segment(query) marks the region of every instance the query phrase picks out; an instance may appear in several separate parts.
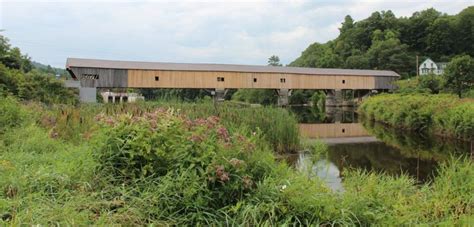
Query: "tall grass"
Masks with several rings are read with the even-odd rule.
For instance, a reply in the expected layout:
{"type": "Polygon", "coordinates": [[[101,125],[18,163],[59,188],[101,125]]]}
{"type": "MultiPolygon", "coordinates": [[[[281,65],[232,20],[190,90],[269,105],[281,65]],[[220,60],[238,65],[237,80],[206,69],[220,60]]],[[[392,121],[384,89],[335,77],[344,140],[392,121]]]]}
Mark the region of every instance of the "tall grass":
{"type": "Polygon", "coordinates": [[[459,99],[452,95],[438,95],[416,94],[385,94],[372,97],[362,103],[358,111],[370,119],[388,124],[395,127],[410,129],[418,131],[427,131],[446,136],[456,137],[461,139],[470,140],[474,139],[474,100],[470,99],[459,99]]]}
{"type": "Polygon", "coordinates": [[[218,116],[221,120],[222,124],[231,130],[245,125],[250,130],[254,132],[261,130],[265,138],[272,146],[275,151],[280,152],[293,152],[299,149],[299,132],[296,118],[292,113],[285,109],[273,107],[261,107],[255,108],[243,107],[237,104],[229,103],[220,103],[216,105],[211,102],[206,101],[195,103],[172,101],[156,102],[137,103],[117,105],[110,105],[106,106],[106,112],[110,114],[117,113],[122,113],[126,112],[136,114],[159,107],[172,108],[183,114],[190,119],[205,118],[212,116],[218,116]]]}
{"type": "MultiPolygon", "coordinates": [[[[144,110],[139,114],[131,114],[129,109],[123,113],[111,114],[101,114],[95,121],[98,125],[89,139],[80,140],[80,144],[52,135],[49,128],[42,125],[40,115],[34,120],[23,118],[0,135],[0,221],[0,225],[235,225],[400,225],[423,224],[467,225],[472,217],[474,182],[472,162],[468,158],[454,159],[442,166],[434,183],[418,186],[411,178],[404,176],[397,178],[385,175],[351,170],[343,173],[346,193],[342,194],[333,192],[319,179],[300,174],[283,163],[278,162],[270,145],[261,132],[255,132],[244,125],[229,131],[218,118],[213,117],[202,119],[198,116],[191,120],[173,108],[144,110]]],[[[33,107],[17,104],[10,106],[27,112],[33,107]]],[[[315,149],[322,154],[325,145],[318,145],[315,149]]]]}

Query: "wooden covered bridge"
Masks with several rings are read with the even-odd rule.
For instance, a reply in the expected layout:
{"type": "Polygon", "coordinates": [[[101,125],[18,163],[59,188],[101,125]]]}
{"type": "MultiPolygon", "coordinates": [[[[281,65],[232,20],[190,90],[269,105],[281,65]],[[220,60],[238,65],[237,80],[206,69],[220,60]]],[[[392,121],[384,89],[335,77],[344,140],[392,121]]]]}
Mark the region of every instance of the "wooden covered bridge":
{"type": "Polygon", "coordinates": [[[334,69],[288,67],[218,64],[194,64],[124,61],[117,61],[90,59],[68,58],[66,68],[73,78],[80,82],[81,101],[95,101],[96,88],[188,88],[211,89],[217,98],[223,95],[227,89],[251,88],[256,89],[273,89],[277,91],[280,97],[279,101],[282,105],[286,104],[292,89],[303,89],[324,90],[331,94],[331,92],[345,90],[389,90],[393,88],[392,82],[401,76],[392,71],[372,70],[334,69]]]}

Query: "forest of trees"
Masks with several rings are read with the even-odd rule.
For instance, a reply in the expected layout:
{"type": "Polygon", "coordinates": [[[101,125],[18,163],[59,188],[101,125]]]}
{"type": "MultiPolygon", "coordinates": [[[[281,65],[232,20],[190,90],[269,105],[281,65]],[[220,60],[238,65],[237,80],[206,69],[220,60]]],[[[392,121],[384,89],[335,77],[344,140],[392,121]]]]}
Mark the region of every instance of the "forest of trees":
{"type": "Polygon", "coordinates": [[[313,43],[307,49],[303,51],[301,56],[289,64],[289,66],[330,68],[377,69],[394,70],[405,78],[416,75],[416,55],[420,56],[420,63],[423,58],[429,57],[435,61],[448,61],[456,55],[467,55],[474,56],[474,5],[465,9],[456,15],[447,15],[432,8],[414,13],[409,17],[397,17],[390,11],[375,12],[369,17],[363,20],[355,22],[350,15],[346,16],[340,30],[339,36],[335,39],[323,44],[319,43],[313,43]]]}

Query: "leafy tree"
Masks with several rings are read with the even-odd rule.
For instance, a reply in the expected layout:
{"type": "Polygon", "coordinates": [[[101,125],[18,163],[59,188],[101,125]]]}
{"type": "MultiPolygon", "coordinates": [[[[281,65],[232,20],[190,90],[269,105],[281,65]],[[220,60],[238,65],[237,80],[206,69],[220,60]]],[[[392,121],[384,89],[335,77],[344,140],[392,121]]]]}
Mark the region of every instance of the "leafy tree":
{"type": "Polygon", "coordinates": [[[345,62],[344,67],[350,69],[366,69],[370,68],[369,65],[369,59],[364,55],[353,55],[349,57],[348,57],[345,62]]]}
{"type": "Polygon", "coordinates": [[[32,70],[33,68],[31,61],[31,59],[26,55],[22,55],[19,48],[15,47],[16,48],[11,48],[9,41],[6,37],[0,35],[0,63],[1,63],[8,67],[8,68],[19,69],[23,70],[24,72],[28,72],[32,70]]]}
{"type": "Polygon", "coordinates": [[[268,65],[273,66],[282,66],[282,64],[280,62],[280,58],[278,56],[274,55],[270,56],[272,57],[269,57],[268,61],[268,65]]]}
{"type": "Polygon", "coordinates": [[[463,55],[461,56],[457,56],[452,59],[448,64],[445,70],[444,74],[446,81],[446,86],[454,90],[458,95],[460,99],[463,92],[464,92],[474,87],[474,59],[468,55],[463,55]]]}
{"type": "Polygon", "coordinates": [[[474,57],[474,6],[470,6],[462,11],[454,19],[458,21],[456,21],[455,33],[454,33],[456,40],[457,54],[466,54],[474,57]]]}
{"type": "Polygon", "coordinates": [[[34,69],[30,58],[22,54],[19,48],[12,48],[8,42],[8,39],[0,35],[0,90],[2,94],[7,94],[19,97],[25,100],[33,100],[43,102],[48,104],[57,103],[69,103],[74,104],[78,102],[73,91],[65,87],[62,81],[56,79],[53,75],[40,70],[34,69]]]}
{"type": "Polygon", "coordinates": [[[354,26],[354,21],[350,15],[346,15],[346,16],[343,23],[342,24],[341,28],[339,29],[341,34],[343,34],[348,31],[352,29],[354,26]]]}
{"type": "Polygon", "coordinates": [[[431,57],[435,58],[439,58],[444,55],[450,55],[457,44],[455,44],[455,38],[456,34],[455,31],[454,22],[451,17],[445,16],[437,19],[428,27],[428,34],[426,38],[426,51],[431,57]]]}
{"type": "Polygon", "coordinates": [[[432,74],[428,75],[424,75],[419,77],[418,83],[418,87],[421,89],[429,89],[431,94],[437,94],[442,90],[445,83],[444,81],[444,77],[438,75],[432,74]]]}
{"type": "Polygon", "coordinates": [[[331,45],[332,43],[321,44],[319,43],[314,43],[307,48],[302,54],[302,56],[297,59],[290,64],[290,66],[308,67],[312,67],[331,68],[342,67],[343,62],[341,57],[335,53],[331,45]]]}
{"type": "Polygon", "coordinates": [[[441,16],[441,13],[432,8],[419,12],[415,12],[409,19],[405,21],[404,25],[401,30],[401,41],[409,46],[413,50],[423,51],[426,50],[426,39],[429,33],[429,27],[435,20],[441,16]]]}
{"type": "Polygon", "coordinates": [[[382,69],[393,70],[405,77],[413,76],[416,72],[415,56],[420,55],[429,57],[437,61],[449,61],[453,55],[467,54],[474,57],[474,7],[468,7],[457,15],[449,16],[434,9],[429,9],[413,13],[412,17],[404,17],[398,18],[390,11],[373,12],[368,18],[355,22],[350,15],[346,16],[340,28],[340,34],[336,39],[323,44],[319,43],[313,43],[296,59],[290,64],[291,66],[314,67],[322,67],[329,68],[336,67],[360,69],[382,69]]]}
{"type": "Polygon", "coordinates": [[[366,54],[370,67],[374,69],[390,70],[394,70],[401,74],[408,72],[414,68],[412,60],[408,54],[408,45],[404,44],[401,44],[399,39],[393,38],[388,38],[390,39],[380,41],[378,40],[374,40],[374,43],[371,47],[366,54]]]}

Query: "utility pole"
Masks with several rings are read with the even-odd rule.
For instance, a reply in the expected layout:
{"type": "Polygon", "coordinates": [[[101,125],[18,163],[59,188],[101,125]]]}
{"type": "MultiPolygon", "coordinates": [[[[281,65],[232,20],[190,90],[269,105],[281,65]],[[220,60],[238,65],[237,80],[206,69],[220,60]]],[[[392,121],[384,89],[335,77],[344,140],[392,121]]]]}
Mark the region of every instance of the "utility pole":
{"type": "Polygon", "coordinates": [[[420,56],[416,55],[416,74],[418,78],[419,76],[419,57],[420,56]]]}

